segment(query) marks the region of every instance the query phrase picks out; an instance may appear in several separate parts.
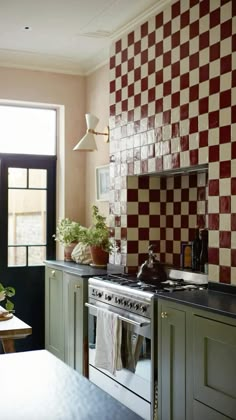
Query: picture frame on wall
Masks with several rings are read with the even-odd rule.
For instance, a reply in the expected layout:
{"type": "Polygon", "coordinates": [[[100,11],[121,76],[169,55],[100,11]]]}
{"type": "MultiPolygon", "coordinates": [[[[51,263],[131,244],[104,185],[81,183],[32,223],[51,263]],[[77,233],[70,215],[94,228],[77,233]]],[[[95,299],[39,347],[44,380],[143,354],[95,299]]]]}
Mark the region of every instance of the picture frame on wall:
{"type": "Polygon", "coordinates": [[[96,200],[99,201],[109,201],[109,165],[104,165],[95,168],[96,184],[96,200]]]}

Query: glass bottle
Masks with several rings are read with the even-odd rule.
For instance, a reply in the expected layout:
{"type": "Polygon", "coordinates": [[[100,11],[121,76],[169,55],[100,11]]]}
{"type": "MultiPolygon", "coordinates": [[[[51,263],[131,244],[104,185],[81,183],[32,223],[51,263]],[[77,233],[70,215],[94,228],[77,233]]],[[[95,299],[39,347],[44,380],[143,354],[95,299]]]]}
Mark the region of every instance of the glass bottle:
{"type": "Polygon", "coordinates": [[[202,242],[199,236],[199,227],[197,226],[195,230],[195,237],[192,243],[192,269],[195,271],[199,271],[200,269],[200,257],[202,246],[202,242]]]}
{"type": "Polygon", "coordinates": [[[202,241],[202,247],[200,257],[200,271],[204,273],[207,273],[208,269],[208,230],[206,229],[202,229],[200,232],[201,239],[202,241]]]}

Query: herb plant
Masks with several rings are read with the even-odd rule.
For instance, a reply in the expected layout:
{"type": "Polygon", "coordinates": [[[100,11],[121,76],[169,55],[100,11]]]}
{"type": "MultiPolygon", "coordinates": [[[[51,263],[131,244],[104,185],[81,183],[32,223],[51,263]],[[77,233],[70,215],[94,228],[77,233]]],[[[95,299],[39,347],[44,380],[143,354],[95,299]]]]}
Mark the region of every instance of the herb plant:
{"type": "Polygon", "coordinates": [[[5,309],[8,311],[13,311],[14,309],[14,303],[7,298],[9,297],[13,297],[15,294],[15,288],[11,287],[12,286],[4,287],[0,282],[0,300],[1,302],[6,300],[5,305],[5,309]]]}

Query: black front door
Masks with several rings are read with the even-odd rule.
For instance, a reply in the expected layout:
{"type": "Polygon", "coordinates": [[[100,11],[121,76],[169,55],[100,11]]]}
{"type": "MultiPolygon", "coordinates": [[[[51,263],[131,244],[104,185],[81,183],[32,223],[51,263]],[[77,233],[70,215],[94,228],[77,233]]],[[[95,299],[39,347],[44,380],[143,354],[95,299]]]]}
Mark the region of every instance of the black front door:
{"type": "Polygon", "coordinates": [[[15,315],[24,321],[32,327],[32,335],[25,339],[16,340],[16,350],[20,351],[40,349],[44,348],[44,279],[45,269],[43,260],[55,258],[55,242],[52,236],[55,232],[56,194],[56,158],[51,156],[13,155],[0,154],[0,282],[5,286],[13,286],[17,292],[12,300],[15,305],[15,315]]]}

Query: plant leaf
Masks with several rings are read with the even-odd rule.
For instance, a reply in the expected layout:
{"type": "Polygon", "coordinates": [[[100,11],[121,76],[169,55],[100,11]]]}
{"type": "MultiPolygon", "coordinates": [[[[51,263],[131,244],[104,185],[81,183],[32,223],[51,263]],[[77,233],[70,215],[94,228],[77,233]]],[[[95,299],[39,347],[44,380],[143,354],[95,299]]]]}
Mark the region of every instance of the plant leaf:
{"type": "Polygon", "coordinates": [[[14,303],[7,299],[5,306],[6,310],[11,311],[14,309],[14,303]]]}
{"type": "Polygon", "coordinates": [[[15,295],[15,288],[14,288],[10,286],[5,288],[6,296],[11,297],[15,295]]]}

